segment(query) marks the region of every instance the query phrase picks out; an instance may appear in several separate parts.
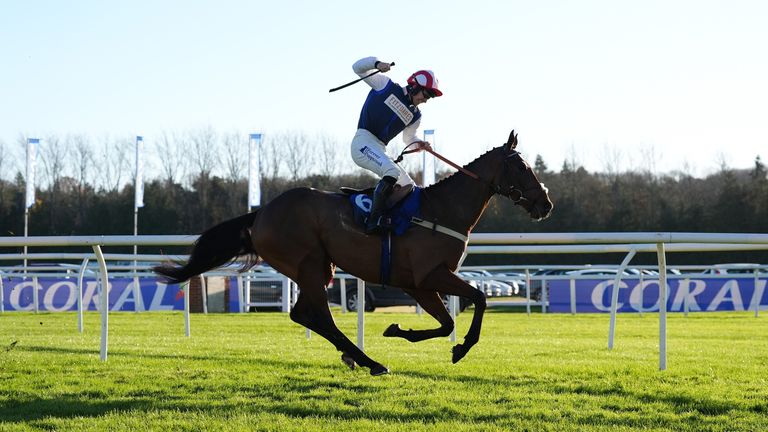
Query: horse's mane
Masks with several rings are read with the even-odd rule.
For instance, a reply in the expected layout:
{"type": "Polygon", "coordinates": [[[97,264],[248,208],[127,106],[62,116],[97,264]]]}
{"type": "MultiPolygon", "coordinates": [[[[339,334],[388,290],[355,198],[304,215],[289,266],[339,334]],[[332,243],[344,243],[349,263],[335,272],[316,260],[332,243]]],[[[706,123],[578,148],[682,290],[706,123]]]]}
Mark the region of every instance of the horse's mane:
{"type": "MultiPolygon", "coordinates": [[[[467,176],[459,171],[458,171],[448,176],[443,178],[436,183],[425,188],[425,192],[436,191],[450,186],[460,176],[467,176]]],[[[464,166],[464,168],[474,172],[473,167],[482,159],[483,159],[491,153],[498,150],[501,147],[497,147],[489,150],[464,166]]]]}

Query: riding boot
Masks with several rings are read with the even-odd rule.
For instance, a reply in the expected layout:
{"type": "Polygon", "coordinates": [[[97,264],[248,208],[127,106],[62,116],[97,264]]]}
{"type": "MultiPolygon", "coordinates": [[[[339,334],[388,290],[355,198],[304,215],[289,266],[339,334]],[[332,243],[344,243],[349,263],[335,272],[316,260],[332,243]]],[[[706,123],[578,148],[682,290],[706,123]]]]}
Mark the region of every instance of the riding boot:
{"type": "Polygon", "coordinates": [[[395,178],[386,175],[377,185],[373,194],[372,205],[370,215],[366,223],[365,233],[367,234],[381,233],[380,220],[386,209],[386,204],[387,200],[394,190],[395,178]]]}

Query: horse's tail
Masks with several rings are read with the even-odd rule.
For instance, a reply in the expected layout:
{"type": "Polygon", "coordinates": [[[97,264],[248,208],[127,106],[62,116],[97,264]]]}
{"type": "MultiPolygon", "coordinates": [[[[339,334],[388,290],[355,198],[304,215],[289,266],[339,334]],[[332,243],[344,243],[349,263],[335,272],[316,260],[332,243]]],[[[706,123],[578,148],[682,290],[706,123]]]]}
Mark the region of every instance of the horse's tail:
{"type": "Polygon", "coordinates": [[[153,271],[168,283],[180,283],[211,269],[216,268],[233,261],[239,257],[246,256],[246,261],[240,269],[241,273],[256,265],[258,258],[257,252],[253,247],[249,228],[254,224],[259,210],[225,221],[210,228],[201,234],[195,243],[186,264],[174,263],[167,263],[153,267],[153,271]]]}

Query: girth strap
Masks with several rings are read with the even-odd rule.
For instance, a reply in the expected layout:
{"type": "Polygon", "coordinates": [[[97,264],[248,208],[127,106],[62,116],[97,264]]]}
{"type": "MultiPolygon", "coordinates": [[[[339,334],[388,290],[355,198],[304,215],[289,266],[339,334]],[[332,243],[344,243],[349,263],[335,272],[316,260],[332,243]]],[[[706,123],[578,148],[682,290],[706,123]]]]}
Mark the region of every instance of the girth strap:
{"type": "Polygon", "coordinates": [[[411,217],[411,223],[422,227],[448,235],[457,239],[465,243],[468,241],[468,237],[458,232],[451,229],[423,219],[415,217],[411,217]]]}
{"type": "Polygon", "coordinates": [[[381,257],[381,273],[380,275],[381,283],[384,287],[388,286],[390,281],[392,257],[391,242],[392,234],[391,230],[387,230],[382,236],[381,257]]]}

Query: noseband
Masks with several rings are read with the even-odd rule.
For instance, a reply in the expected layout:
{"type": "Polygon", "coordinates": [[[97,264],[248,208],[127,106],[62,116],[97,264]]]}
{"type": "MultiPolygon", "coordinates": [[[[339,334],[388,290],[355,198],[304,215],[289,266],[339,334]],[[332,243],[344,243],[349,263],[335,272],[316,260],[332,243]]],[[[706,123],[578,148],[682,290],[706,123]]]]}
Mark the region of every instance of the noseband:
{"type": "Polygon", "coordinates": [[[524,196],[522,191],[510,185],[506,189],[501,186],[488,182],[492,191],[496,194],[503,196],[511,200],[515,205],[520,204],[523,200],[527,200],[524,196]]]}

